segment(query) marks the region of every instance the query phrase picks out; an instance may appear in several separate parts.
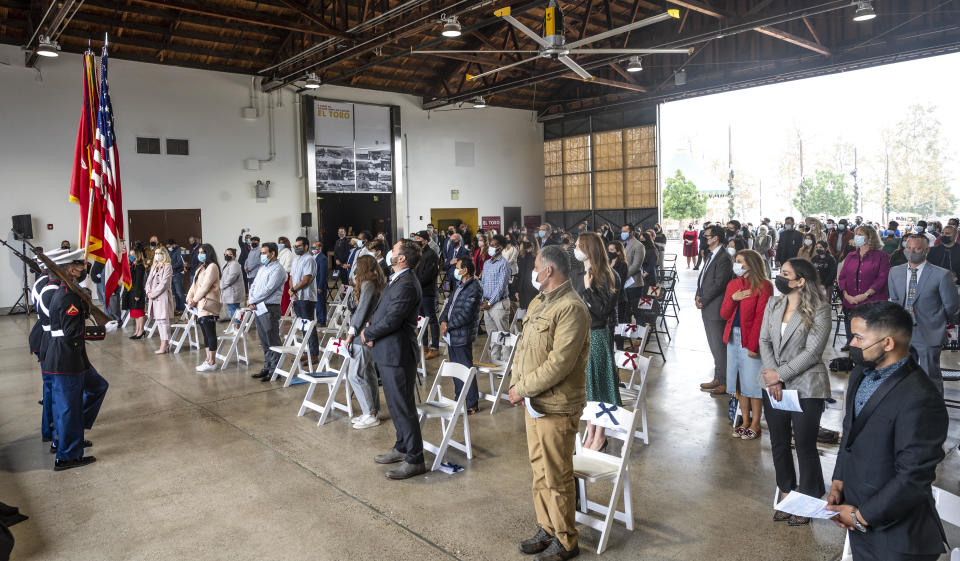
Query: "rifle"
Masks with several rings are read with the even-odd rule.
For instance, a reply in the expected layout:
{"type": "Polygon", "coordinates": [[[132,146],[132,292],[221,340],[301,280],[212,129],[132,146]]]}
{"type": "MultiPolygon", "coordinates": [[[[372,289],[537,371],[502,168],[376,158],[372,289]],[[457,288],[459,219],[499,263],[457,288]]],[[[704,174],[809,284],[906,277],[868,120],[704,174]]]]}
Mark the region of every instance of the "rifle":
{"type": "MultiPolygon", "coordinates": [[[[41,252],[37,251],[36,247],[25,241],[47,268],[51,274],[52,273],[57,277],[75,294],[80,297],[89,310],[91,315],[96,323],[104,325],[111,320],[109,316],[94,304],[90,296],[78,285],[58,266],[48,257],[41,252]]],[[[30,269],[39,274],[45,274],[32,258],[31,259],[0,238],[0,244],[7,247],[17,257],[27,265],[30,269]]]]}

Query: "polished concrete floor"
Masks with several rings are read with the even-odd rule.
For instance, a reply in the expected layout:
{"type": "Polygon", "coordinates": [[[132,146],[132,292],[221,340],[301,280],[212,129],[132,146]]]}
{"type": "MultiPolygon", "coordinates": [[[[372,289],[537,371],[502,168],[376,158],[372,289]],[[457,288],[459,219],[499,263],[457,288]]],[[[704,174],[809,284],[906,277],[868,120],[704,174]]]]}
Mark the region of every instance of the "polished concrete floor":
{"type": "MultiPolygon", "coordinates": [[[[449,458],[467,469],[455,475],[433,473],[402,482],[389,481],[371,458],[391,447],[395,435],[389,420],[377,428],[357,431],[341,416],[319,428],[314,417],[296,417],[306,386],[283,387],[250,379],[247,367],[200,375],[192,369],[200,360],[196,351],[156,357],[157,340],[132,341],[117,335],[89,346],[92,360],[111,386],[95,428],[87,433],[98,461],[91,466],[59,473],[52,472],[53,457],[39,438],[40,375],[25,343],[32,322],[22,316],[0,319],[0,501],[19,506],[31,519],[13,527],[15,560],[68,560],[213,559],[246,560],[355,559],[522,559],[515,542],[536,530],[521,410],[508,407],[471,417],[474,459],[450,451],[449,458]]],[[[843,535],[831,522],[817,521],[807,527],[792,528],[771,522],[774,477],[767,434],[759,441],[731,440],[726,399],[715,399],[697,390],[697,383],[711,378],[712,364],[697,311],[691,303],[697,275],[680,263],[679,298],[683,307],[664,364],[656,357],[647,382],[651,445],[634,447],[631,467],[635,531],[615,523],[604,560],[832,560],[840,557],[843,535]]],[[[960,458],[952,451],[941,467],[938,485],[956,493],[960,479],[960,458]]],[[[596,531],[581,529],[582,559],[595,558],[596,531]]],[[[830,478],[837,447],[822,446],[823,473],[830,478]]],[[[839,428],[839,411],[828,410],[823,425],[839,428]]],[[[428,423],[426,439],[439,440],[439,425],[428,423]]],[[[960,544],[960,529],[947,526],[951,543],[960,544]]],[[[949,444],[955,448],[958,434],[952,429],[949,444]]],[[[250,372],[261,367],[258,351],[250,372]]],[[[846,383],[843,376],[834,379],[837,388],[846,383]]]]}

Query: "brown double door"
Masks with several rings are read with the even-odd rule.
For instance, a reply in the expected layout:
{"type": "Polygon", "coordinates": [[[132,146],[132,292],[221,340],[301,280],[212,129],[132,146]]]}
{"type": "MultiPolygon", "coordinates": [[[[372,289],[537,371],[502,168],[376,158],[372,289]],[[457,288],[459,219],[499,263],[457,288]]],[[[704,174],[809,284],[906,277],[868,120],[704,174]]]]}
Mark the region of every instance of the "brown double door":
{"type": "Polygon", "coordinates": [[[169,239],[174,239],[179,246],[186,246],[188,237],[192,235],[202,239],[201,209],[162,209],[160,210],[128,210],[127,244],[130,248],[135,241],[141,241],[146,245],[152,235],[156,235],[161,243],[165,243],[169,239]]]}

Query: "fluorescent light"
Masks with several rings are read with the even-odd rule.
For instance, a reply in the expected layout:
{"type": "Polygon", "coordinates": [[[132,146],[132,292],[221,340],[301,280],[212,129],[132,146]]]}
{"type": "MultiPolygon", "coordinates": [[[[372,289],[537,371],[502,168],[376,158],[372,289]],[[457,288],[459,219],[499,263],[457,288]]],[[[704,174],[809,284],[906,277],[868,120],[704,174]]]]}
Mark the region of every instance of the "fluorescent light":
{"type": "Polygon", "coordinates": [[[643,70],[643,69],[639,54],[631,57],[628,64],[626,68],[627,72],[639,72],[643,70]]]}
{"type": "Polygon", "coordinates": [[[308,89],[315,89],[319,88],[321,84],[315,73],[308,73],[305,82],[304,87],[308,89]]]}
{"type": "Polygon", "coordinates": [[[57,42],[50,39],[49,36],[41,36],[39,40],[39,45],[35,52],[40,56],[53,58],[59,56],[60,45],[57,42]]]}
{"type": "Polygon", "coordinates": [[[858,0],[856,9],[853,21],[859,22],[872,20],[877,16],[872,5],[872,0],[858,0]]]}
{"type": "Polygon", "coordinates": [[[474,99],[473,103],[473,107],[476,108],[484,108],[486,107],[486,103],[483,97],[482,96],[478,96],[474,99]]]}
{"type": "Polygon", "coordinates": [[[443,24],[442,35],[445,37],[459,37],[461,34],[461,25],[459,24],[457,16],[451,16],[447,17],[442,14],[440,20],[443,24]]]}

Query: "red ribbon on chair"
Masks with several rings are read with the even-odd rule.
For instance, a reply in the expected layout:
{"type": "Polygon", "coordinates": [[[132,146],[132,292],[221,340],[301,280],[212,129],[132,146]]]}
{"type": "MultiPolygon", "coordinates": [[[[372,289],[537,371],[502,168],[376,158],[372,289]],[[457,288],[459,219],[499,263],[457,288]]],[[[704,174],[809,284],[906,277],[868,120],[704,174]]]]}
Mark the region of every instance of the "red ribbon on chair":
{"type": "Polygon", "coordinates": [[[336,349],[336,354],[340,354],[343,342],[341,338],[336,338],[332,344],[336,349]]]}
{"type": "Polygon", "coordinates": [[[624,330],[624,335],[627,335],[631,333],[634,333],[638,331],[638,325],[636,324],[626,324],[626,326],[624,330]]]}
{"type": "Polygon", "coordinates": [[[952,340],[953,338],[954,340],[954,334],[953,330],[956,329],[957,325],[953,324],[948,324],[946,327],[947,338],[952,340]]]}
{"type": "Polygon", "coordinates": [[[660,290],[661,290],[659,286],[650,286],[648,291],[648,295],[654,297],[659,296],[660,294],[660,290]]]}
{"type": "Polygon", "coordinates": [[[653,297],[640,297],[640,309],[652,309],[653,305],[653,297]]]}
{"type": "Polygon", "coordinates": [[[623,352],[624,356],[626,357],[621,366],[626,367],[628,362],[631,364],[631,369],[636,370],[638,366],[637,362],[638,354],[634,354],[627,352],[623,352]]]}

